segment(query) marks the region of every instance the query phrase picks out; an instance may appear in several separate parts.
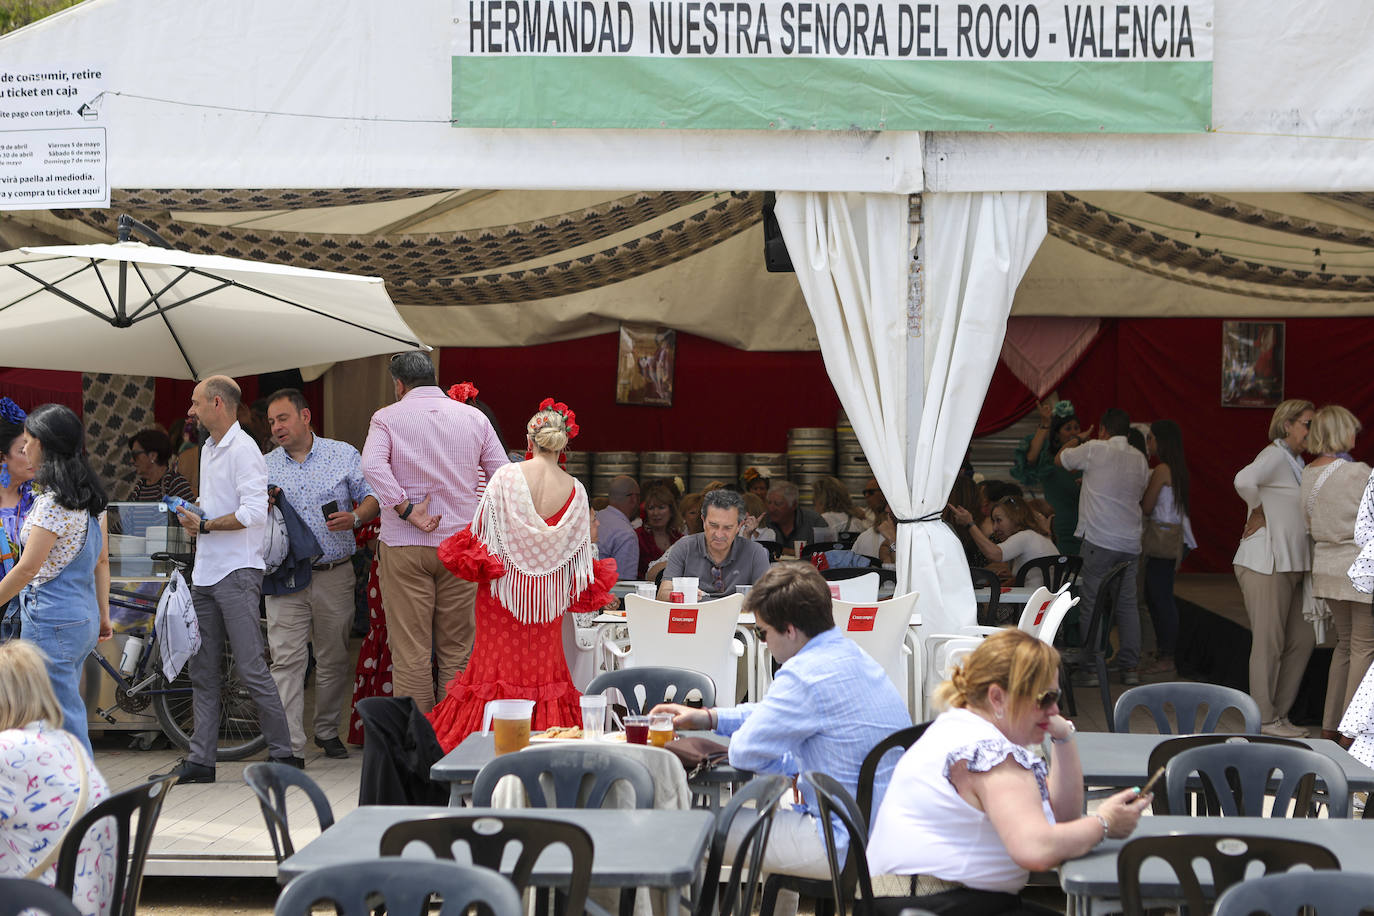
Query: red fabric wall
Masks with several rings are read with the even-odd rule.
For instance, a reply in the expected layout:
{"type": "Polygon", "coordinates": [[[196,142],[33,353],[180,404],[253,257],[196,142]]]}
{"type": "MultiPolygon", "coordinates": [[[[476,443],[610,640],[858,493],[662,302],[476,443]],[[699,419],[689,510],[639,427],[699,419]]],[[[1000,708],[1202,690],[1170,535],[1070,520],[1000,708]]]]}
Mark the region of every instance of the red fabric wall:
{"type": "MultiPolygon", "coordinates": [[[[1096,422],[1106,407],[1121,406],[1137,421],[1170,418],[1181,424],[1191,477],[1191,514],[1199,546],[1186,561],[1185,570],[1227,573],[1245,517],[1244,505],[1233,489],[1232,478],[1265,444],[1270,410],[1221,407],[1221,319],[1125,319],[1114,322],[1059,388],[1060,395],[1073,401],[1083,423],[1096,422]]],[[[1285,396],[1308,398],[1319,406],[1335,402],[1352,410],[1367,426],[1357,441],[1353,456],[1366,462],[1374,458],[1374,442],[1369,427],[1374,426],[1374,374],[1369,371],[1368,319],[1295,319],[1286,321],[1286,365],[1285,396]]]]}
{"type": "Polygon", "coordinates": [[[573,447],[579,450],[785,452],[788,428],[835,426],[839,404],[818,352],[748,352],[679,331],[678,335],[672,408],[617,405],[615,397],[619,334],[612,333],[561,343],[512,348],[443,348],[439,366],[441,387],[469,380],[479,388],[479,398],[495,411],[508,447],[524,446],[523,426],[543,398],[551,396],[568,404],[576,413],[581,432],[573,447]]]}
{"type": "Polygon", "coordinates": [[[82,374],[78,372],[26,369],[0,369],[0,396],[8,396],[26,412],[43,403],[59,403],[67,406],[79,415],[83,414],[82,374]]]}

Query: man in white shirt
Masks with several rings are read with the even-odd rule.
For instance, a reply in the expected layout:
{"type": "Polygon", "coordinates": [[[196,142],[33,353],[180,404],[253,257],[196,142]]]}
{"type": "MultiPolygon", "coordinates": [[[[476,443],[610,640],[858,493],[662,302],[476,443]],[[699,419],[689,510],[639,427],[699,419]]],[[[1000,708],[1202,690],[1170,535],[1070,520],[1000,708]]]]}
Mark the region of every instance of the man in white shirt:
{"type": "MultiPolygon", "coordinates": [[[[1130,426],[1128,413],[1120,408],[1110,408],[1102,415],[1098,440],[1082,444],[1072,440],[1056,455],[1056,463],[1065,469],[1083,471],[1076,536],[1082,538],[1082,609],[1091,614],[1101,585],[1111,569],[1121,562],[1129,564],[1116,592],[1115,619],[1120,631],[1120,646],[1117,657],[1125,686],[1139,684],[1140,631],[1136,589],[1143,520],[1141,501],[1149,476],[1147,459],[1127,442],[1126,433],[1130,426]]],[[[1074,682],[1087,686],[1096,686],[1096,675],[1084,671],[1074,682]]]]}
{"type": "Polygon", "coordinates": [[[190,661],[195,728],[186,760],[175,770],[179,783],[214,783],[221,705],[221,668],[225,638],[229,639],[238,676],[258,708],[261,728],[273,761],[304,768],[304,760],[293,755],[289,731],[277,689],[267,667],[259,621],[259,603],[264,565],[262,550],[267,512],[267,474],[264,458],[254,440],[235,421],[242,393],[235,382],[226,376],[212,376],[199,383],[193,391],[188,418],[208,430],[209,438],[201,448],[199,505],[204,517],[178,509],[180,523],[198,542],[192,577],[192,593],[202,644],[190,661]]]}

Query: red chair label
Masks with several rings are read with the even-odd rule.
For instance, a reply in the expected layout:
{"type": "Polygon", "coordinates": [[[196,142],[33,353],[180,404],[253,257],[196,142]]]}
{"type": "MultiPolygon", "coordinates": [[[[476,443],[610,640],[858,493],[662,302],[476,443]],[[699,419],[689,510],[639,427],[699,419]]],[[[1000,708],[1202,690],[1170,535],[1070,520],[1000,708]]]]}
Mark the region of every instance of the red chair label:
{"type": "Polygon", "coordinates": [[[1033,622],[1033,625],[1038,626],[1043,622],[1047,610],[1053,602],[1053,599],[1044,601],[1039,609],[1033,622]]]}
{"type": "Polygon", "coordinates": [[[856,607],[851,610],[847,630],[851,632],[873,632],[876,615],[878,611],[878,607],[856,607]]]}
{"type": "Polygon", "coordinates": [[[669,610],[669,616],[667,632],[671,634],[695,634],[697,630],[697,624],[698,608],[674,608],[669,610]]]}

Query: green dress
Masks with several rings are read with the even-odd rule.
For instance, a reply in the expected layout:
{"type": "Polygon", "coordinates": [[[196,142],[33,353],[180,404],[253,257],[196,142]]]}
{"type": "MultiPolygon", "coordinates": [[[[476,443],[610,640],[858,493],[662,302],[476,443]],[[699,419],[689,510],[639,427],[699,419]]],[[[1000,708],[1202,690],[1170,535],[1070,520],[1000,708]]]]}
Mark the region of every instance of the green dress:
{"type": "Polygon", "coordinates": [[[1075,535],[1078,519],[1079,496],[1081,487],[1081,472],[1070,471],[1056,465],[1054,459],[1055,452],[1047,443],[1042,446],[1037,461],[1033,464],[1028,462],[1027,457],[1034,433],[1024,438],[1014,453],[1014,461],[1011,471],[1013,478],[1026,486],[1039,487],[1054,510],[1053,532],[1056,543],[1062,555],[1079,555],[1082,540],[1075,535]]]}

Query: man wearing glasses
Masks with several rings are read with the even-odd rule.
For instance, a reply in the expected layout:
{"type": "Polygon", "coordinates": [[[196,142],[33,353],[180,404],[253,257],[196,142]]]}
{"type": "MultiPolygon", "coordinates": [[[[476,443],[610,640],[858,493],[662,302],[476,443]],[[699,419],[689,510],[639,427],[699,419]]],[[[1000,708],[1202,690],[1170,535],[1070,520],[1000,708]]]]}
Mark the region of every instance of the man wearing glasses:
{"type": "MultiPolygon", "coordinates": [[[[725,708],[696,709],[676,704],[661,704],[652,711],[673,713],[677,729],[712,729],[731,738],[729,754],[730,765],[756,773],[777,773],[794,777],[813,769],[830,775],[856,796],[859,770],[866,755],[883,738],[912,724],[905,703],[881,666],[835,627],[828,584],[810,564],[777,564],[758,580],[745,598],[744,611],[755,614],[758,636],[781,665],[763,701],[725,708]]],[[[830,876],[813,788],[803,781],[799,787],[802,805],[777,811],[762,865],[765,871],[821,879],[830,876]]],[[[879,767],[874,786],[874,811],[878,809],[895,765],[895,756],[879,767]]],[[[749,824],[747,817],[737,818],[727,841],[726,856],[731,858],[749,824]]],[[[840,829],[837,838],[839,858],[844,859],[847,838],[840,829]]]]}
{"type": "Polygon", "coordinates": [[[673,577],[697,577],[701,594],[684,596],[687,601],[695,601],[702,597],[714,598],[734,593],[737,585],[753,585],[769,568],[768,551],[758,543],[738,537],[745,514],[743,496],[734,490],[718,489],[705,494],[702,503],[703,532],[680,539],[669,550],[666,566],[658,592],[658,600],[669,600],[673,577]]]}

